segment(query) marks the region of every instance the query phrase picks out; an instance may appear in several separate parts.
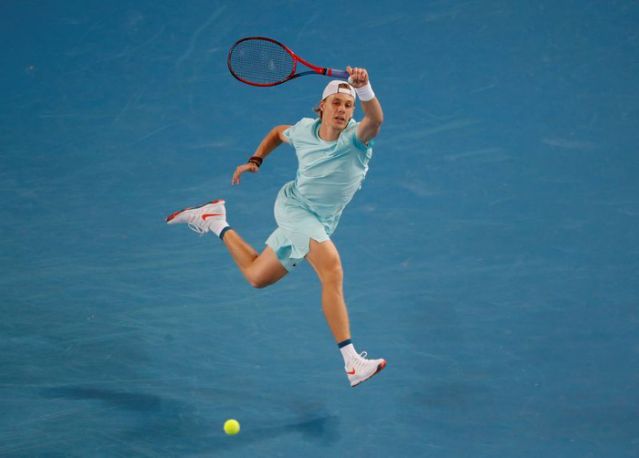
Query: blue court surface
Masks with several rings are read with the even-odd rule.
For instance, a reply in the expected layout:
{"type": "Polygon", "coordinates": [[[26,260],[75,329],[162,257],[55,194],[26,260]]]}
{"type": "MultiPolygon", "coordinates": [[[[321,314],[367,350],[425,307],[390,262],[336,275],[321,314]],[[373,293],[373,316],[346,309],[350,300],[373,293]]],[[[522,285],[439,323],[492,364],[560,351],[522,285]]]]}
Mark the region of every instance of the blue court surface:
{"type": "Polygon", "coordinates": [[[405,457],[639,457],[639,5],[636,1],[540,0],[346,2],[260,1],[24,1],[1,2],[0,148],[0,456],[405,457]],[[274,88],[253,88],[231,78],[226,66],[226,52],[235,39],[253,34],[275,37],[312,62],[343,69],[348,64],[366,67],[386,115],[364,186],[346,210],[334,238],[345,268],[345,291],[356,349],[389,360],[385,371],[354,390],[347,383],[342,360],[321,312],[319,281],[307,263],[270,288],[254,290],[244,280],[219,240],[164,223],[172,211],[216,198],[226,199],[230,223],[259,250],[274,227],[273,204],[280,185],[295,177],[295,151],[284,144],[265,161],[259,174],[244,176],[240,186],[230,187],[232,170],[247,159],[270,128],[311,116],[328,78],[308,76],[274,88]],[[239,436],[225,436],[222,423],[236,417],[243,426],[239,436]]]}

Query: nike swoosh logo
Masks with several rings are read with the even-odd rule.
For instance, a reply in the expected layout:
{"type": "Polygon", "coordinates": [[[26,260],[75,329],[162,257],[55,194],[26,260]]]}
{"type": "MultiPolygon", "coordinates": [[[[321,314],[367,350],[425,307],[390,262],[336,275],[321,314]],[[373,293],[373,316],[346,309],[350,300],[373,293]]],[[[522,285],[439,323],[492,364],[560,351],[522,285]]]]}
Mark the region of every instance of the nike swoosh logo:
{"type": "Polygon", "coordinates": [[[355,369],[350,370],[352,371],[347,371],[345,372],[349,375],[355,375],[356,372],[355,369]]]}
{"type": "Polygon", "coordinates": [[[201,216],[202,220],[206,220],[207,218],[217,216],[225,216],[222,214],[212,213],[210,214],[204,214],[201,216]]]}

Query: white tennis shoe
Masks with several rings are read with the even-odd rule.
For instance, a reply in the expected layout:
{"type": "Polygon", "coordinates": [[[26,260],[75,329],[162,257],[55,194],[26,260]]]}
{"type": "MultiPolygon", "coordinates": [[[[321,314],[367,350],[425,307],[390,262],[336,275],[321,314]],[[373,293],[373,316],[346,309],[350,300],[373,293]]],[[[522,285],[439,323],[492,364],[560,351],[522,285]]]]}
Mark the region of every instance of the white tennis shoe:
{"type": "Polygon", "coordinates": [[[215,200],[197,207],[188,208],[174,212],[166,218],[167,224],[187,224],[190,229],[200,234],[203,234],[210,231],[214,233],[218,236],[223,229],[228,226],[226,219],[225,200],[215,200]]]}
{"type": "Polygon", "coordinates": [[[374,376],[386,367],[386,361],[383,359],[366,359],[367,353],[363,351],[361,354],[349,361],[345,368],[351,387],[354,387],[374,376]]]}

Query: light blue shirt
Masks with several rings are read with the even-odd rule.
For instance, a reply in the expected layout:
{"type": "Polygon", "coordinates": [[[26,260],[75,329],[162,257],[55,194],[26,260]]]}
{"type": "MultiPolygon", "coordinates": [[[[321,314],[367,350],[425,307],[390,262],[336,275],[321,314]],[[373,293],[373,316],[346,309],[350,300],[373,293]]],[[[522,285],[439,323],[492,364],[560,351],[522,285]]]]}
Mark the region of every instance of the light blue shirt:
{"type": "Polygon", "coordinates": [[[289,190],[291,196],[298,199],[321,218],[338,219],[345,206],[350,202],[354,195],[360,188],[368,170],[368,163],[372,155],[372,142],[367,146],[356,137],[358,123],[351,119],[336,141],[324,141],[319,136],[320,119],[304,118],[283,132],[295,149],[299,164],[296,178],[289,190]]]}

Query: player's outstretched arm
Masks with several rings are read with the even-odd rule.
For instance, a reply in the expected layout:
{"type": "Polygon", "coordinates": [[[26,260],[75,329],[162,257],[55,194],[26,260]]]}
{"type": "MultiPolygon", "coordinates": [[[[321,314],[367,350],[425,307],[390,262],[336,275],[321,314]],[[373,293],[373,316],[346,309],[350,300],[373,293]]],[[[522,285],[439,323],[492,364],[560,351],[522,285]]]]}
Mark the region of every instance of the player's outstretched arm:
{"type": "Polygon", "coordinates": [[[288,142],[287,138],[284,134],[285,130],[291,126],[288,125],[278,125],[271,130],[264,138],[255,151],[247,163],[242,164],[236,167],[232,177],[232,185],[239,184],[241,174],[248,172],[254,173],[258,171],[262,161],[268,155],[283,142],[288,142]]]}
{"type": "Polygon", "coordinates": [[[358,127],[357,134],[358,139],[364,143],[366,143],[378,135],[383,121],[383,113],[382,108],[370,85],[368,73],[366,69],[357,67],[353,68],[348,65],[347,70],[350,75],[351,85],[355,88],[361,103],[365,115],[358,127]]]}

